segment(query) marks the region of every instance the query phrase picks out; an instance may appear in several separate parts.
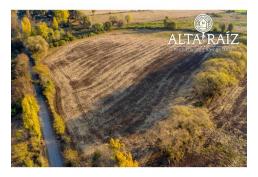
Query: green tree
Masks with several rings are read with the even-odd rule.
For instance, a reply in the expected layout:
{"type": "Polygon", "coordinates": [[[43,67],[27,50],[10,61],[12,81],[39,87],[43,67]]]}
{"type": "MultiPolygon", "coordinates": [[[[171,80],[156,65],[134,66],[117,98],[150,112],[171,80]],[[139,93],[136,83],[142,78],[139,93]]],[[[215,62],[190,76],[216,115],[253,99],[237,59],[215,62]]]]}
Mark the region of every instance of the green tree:
{"type": "Polygon", "coordinates": [[[31,30],[31,24],[29,18],[25,16],[26,17],[23,17],[21,22],[22,30],[22,31],[26,38],[27,37],[31,35],[32,28],[31,30]]]}
{"type": "Polygon", "coordinates": [[[52,23],[52,27],[54,30],[58,30],[59,26],[58,22],[56,18],[57,17],[54,17],[52,23]]]}
{"type": "Polygon", "coordinates": [[[234,27],[232,23],[231,22],[228,26],[227,31],[232,32],[232,31],[234,27]]]}
{"type": "Polygon", "coordinates": [[[226,25],[223,23],[221,23],[220,26],[221,32],[224,33],[226,28],[226,25]]]}
{"type": "Polygon", "coordinates": [[[104,29],[105,31],[109,31],[111,29],[112,25],[112,23],[110,22],[105,22],[104,25],[104,29]]]}

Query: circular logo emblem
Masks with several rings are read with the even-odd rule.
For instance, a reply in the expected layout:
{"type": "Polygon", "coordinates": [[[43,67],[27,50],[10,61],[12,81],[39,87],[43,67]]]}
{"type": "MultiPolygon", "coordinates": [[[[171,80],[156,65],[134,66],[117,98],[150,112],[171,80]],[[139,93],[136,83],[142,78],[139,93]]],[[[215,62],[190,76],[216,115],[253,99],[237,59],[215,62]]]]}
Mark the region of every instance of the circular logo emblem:
{"type": "Polygon", "coordinates": [[[196,30],[202,33],[204,33],[210,31],[213,25],[213,21],[211,17],[209,15],[203,14],[198,15],[195,19],[194,24],[196,30]]]}

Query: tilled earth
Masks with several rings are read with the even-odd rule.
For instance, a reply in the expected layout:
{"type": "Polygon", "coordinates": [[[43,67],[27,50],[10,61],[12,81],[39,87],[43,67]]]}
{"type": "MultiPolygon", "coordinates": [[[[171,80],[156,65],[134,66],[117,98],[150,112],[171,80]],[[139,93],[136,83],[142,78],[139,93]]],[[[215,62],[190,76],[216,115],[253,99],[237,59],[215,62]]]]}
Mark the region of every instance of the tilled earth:
{"type": "MultiPolygon", "coordinates": [[[[95,147],[102,144],[111,137],[132,137],[143,132],[147,129],[151,128],[157,122],[167,117],[169,112],[170,104],[177,96],[178,91],[189,84],[189,79],[207,57],[208,53],[200,50],[195,46],[189,46],[194,51],[174,51],[167,45],[168,39],[156,38],[151,37],[146,34],[133,34],[122,32],[112,32],[85,39],[63,47],[56,52],[48,56],[46,62],[50,68],[51,74],[57,85],[57,105],[58,110],[65,119],[69,130],[79,148],[87,154],[92,152],[95,147]]],[[[132,142],[130,149],[134,146],[132,142]]]]}

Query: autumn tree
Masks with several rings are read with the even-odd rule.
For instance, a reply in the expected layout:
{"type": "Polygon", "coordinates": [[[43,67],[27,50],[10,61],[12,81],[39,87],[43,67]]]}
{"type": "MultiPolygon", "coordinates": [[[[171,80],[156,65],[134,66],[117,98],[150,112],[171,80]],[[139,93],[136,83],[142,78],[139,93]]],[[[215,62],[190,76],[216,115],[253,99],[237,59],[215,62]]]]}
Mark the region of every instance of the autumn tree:
{"type": "Polygon", "coordinates": [[[32,95],[25,95],[25,96],[22,101],[23,119],[23,123],[25,128],[29,130],[30,134],[38,138],[39,140],[41,137],[41,132],[39,118],[38,114],[39,110],[39,107],[37,102],[34,96],[32,95]]]}
{"type": "Polygon", "coordinates": [[[52,27],[54,30],[58,30],[59,26],[58,22],[56,18],[57,17],[54,17],[52,23],[52,27]]]}
{"type": "Polygon", "coordinates": [[[11,13],[11,34],[12,38],[17,38],[19,34],[19,27],[17,14],[16,10],[12,10],[11,13]]]}
{"type": "Polygon", "coordinates": [[[128,25],[131,21],[132,19],[132,16],[131,15],[127,15],[126,14],[125,19],[128,25]]]}
{"type": "Polygon", "coordinates": [[[138,162],[134,160],[131,153],[126,151],[124,145],[119,139],[115,139],[111,138],[109,142],[109,144],[114,153],[115,159],[119,167],[138,167],[138,162]]]}
{"type": "Polygon", "coordinates": [[[31,35],[31,32],[32,30],[30,21],[28,17],[24,16],[22,19],[21,23],[22,29],[22,31],[26,38],[27,37],[31,35]]]}
{"type": "Polygon", "coordinates": [[[67,23],[68,21],[69,15],[69,11],[67,10],[55,10],[54,13],[54,17],[56,17],[56,19],[59,24],[62,23],[67,23]]]}
{"type": "Polygon", "coordinates": [[[49,29],[46,23],[44,22],[40,22],[37,26],[37,30],[38,34],[42,36],[44,39],[48,39],[49,29]]]}

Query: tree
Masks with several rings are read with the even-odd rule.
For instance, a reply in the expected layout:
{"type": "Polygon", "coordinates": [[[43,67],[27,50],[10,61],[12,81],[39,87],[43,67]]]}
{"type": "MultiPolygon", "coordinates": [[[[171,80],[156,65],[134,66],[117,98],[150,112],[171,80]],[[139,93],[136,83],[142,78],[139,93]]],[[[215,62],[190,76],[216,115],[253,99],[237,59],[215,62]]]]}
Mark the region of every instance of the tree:
{"type": "Polygon", "coordinates": [[[232,31],[234,27],[232,23],[231,22],[228,26],[227,31],[232,32],[232,31]]]}
{"type": "Polygon", "coordinates": [[[221,32],[224,33],[226,28],[226,25],[223,23],[221,23],[220,26],[221,32]]]}
{"type": "Polygon", "coordinates": [[[95,15],[96,10],[93,10],[91,11],[93,16],[95,15]]]}
{"type": "Polygon", "coordinates": [[[117,16],[110,16],[109,19],[113,26],[114,25],[118,22],[118,20],[117,16]]]}
{"type": "Polygon", "coordinates": [[[33,95],[25,95],[25,96],[22,101],[23,119],[23,123],[25,128],[29,130],[30,134],[37,137],[39,140],[41,137],[41,132],[39,118],[38,114],[39,110],[39,107],[35,98],[33,95]]]}
{"type": "Polygon", "coordinates": [[[117,23],[117,25],[119,28],[123,27],[124,23],[123,20],[119,20],[117,23]]]}
{"type": "Polygon", "coordinates": [[[67,164],[71,166],[78,166],[79,162],[79,157],[78,152],[70,148],[68,148],[64,150],[64,157],[66,161],[67,164]]]}
{"type": "Polygon", "coordinates": [[[109,142],[109,144],[111,148],[113,151],[115,159],[118,164],[119,167],[138,167],[138,162],[134,160],[131,153],[124,150],[124,145],[119,139],[115,139],[111,138],[109,142]]]}
{"type": "Polygon", "coordinates": [[[87,16],[83,16],[81,20],[81,23],[84,27],[85,28],[89,29],[91,25],[91,22],[89,17],[87,16]]]}
{"type": "Polygon", "coordinates": [[[46,23],[44,22],[40,22],[37,26],[37,33],[43,37],[43,38],[47,40],[48,39],[49,29],[46,23]]]}
{"type": "Polygon", "coordinates": [[[104,30],[103,25],[98,23],[97,23],[93,25],[92,26],[92,31],[96,33],[101,32],[104,30]]]}
{"type": "Polygon", "coordinates": [[[54,30],[58,30],[59,26],[58,22],[56,18],[57,17],[54,17],[52,23],[52,27],[54,30]]]}
{"type": "Polygon", "coordinates": [[[176,30],[177,27],[175,22],[170,20],[167,16],[166,16],[164,20],[163,21],[164,27],[171,30],[176,30]]]}
{"type": "Polygon", "coordinates": [[[58,23],[61,24],[59,23],[64,23],[64,24],[68,22],[69,15],[69,11],[67,10],[55,10],[54,12],[54,16],[55,16],[58,23]]]}
{"type": "Polygon", "coordinates": [[[132,16],[131,15],[127,15],[126,14],[125,19],[128,25],[131,21],[132,19],[132,16]]]}
{"type": "Polygon", "coordinates": [[[35,54],[39,54],[46,53],[48,49],[48,44],[45,40],[45,39],[38,35],[39,36],[32,36],[28,37],[28,38],[25,43],[25,45],[31,52],[35,54]]]}
{"type": "Polygon", "coordinates": [[[17,38],[19,35],[19,26],[18,22],[17,11],[13,10],[11,12],[11,34],[12,38],[17,38]]]}
{"type": "Polygon", "coordinates": [[[109,31],[111,29],[112,25],[112,23],[110,22],[105,22],[104,25],[104,29],[105,31],[109,31]]]}
{"type": "Polygon", "coordinates": [[[61,119],[61,115],[60,117],[57,113],[54,113],[54,126],[55,132],[59,135],[64,135],[65,131],[65,124],[62,118],[61,119]]]}
{"type": "Polygon", "coordinates": [[[30,21],[28,17],[24,16],[22,19],[21,23],[22,29],[22,31],[26,38],[27,37],[31,35],[31,25],[30,21]]]}

